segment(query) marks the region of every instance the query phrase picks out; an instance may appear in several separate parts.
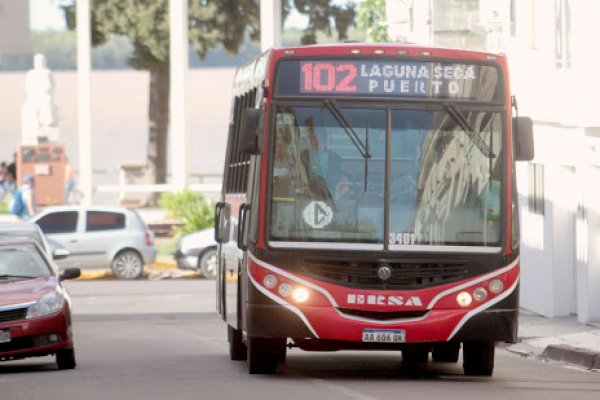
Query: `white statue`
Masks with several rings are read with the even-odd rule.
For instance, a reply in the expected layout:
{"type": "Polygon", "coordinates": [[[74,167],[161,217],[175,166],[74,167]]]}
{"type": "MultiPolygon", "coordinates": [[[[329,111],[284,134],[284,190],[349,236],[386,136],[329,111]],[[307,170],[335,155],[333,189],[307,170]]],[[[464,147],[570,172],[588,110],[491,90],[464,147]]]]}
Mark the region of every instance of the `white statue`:
{"type": "Polygon", "coordinates": [[[51,72],[48,68],[44,54],[36,54],[34,57],[34,68],[27,72],[25,84],[26,101],[22,108],[22,140],[23,144],[37,144],[41,141],[47,140],[52,141],[58,140],[58,124],[56,108],[53,101],[54,89],[54,80],[51,72]]]}

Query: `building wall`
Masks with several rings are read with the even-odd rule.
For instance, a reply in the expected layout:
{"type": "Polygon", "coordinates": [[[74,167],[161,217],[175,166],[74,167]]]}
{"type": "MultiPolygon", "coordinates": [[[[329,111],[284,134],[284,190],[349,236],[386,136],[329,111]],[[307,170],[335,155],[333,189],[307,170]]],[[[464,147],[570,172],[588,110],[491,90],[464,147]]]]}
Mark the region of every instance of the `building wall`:
{"type": "Polygon", "coordinates": [[[420,43],[507,53],[511,72],[511,87],[518,100],[519,114],[530,116],[534,121],[535,158],[532,163],[542,165],[544,172],[544,214],[533,212],[529,205],[533,184],[528,163],[519,163],[517,170],[521,223],[521,303],[523,307],[549,317],[576,314],[581,322],[600,321],[600,185],[595,183],[600,181],[600,115],[597,95],[600,91],[600,54],[596,51],[595,42],[600,32],[600,0],[431,0],[427,1],[414,0],[407,2],[414,10],[427,8],[427,12],[412,13],[413,33],[404,33],[404,37],[419,37],[420,43]],[[422,34],[424,26],[428,28],[429,34],[422,34]],[[569,12],[561,15],[558,7],[569,12]]]}

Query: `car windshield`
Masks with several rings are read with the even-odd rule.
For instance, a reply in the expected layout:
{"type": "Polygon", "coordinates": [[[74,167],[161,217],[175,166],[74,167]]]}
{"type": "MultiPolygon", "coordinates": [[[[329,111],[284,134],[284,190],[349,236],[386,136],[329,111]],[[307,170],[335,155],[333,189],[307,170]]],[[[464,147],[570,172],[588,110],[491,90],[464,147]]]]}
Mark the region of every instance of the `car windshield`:
{"type": "Polygon", "coordinates": [[[325,105],[317,107],[277,107],[275,121],[275,140],[272,169],[270,242],[323,242],[387,244],[392,248],[408,245],[463,245],[486,246],[500,243],[502,152],[502,120],[501,113],[461,110],[458,117],[449,113],[454,107],[431,110],[392,110],[336,107],[341,115],[336,117],[335,111],[325,105]]]}
{"type": "Polygon", "coordinates": [[[51,275],[51,270],[46,262],[39,253],[35,246],[27,244],[18,244],[20,245],[0,246],[0,279],[21,278],[33,278],[46,277],[51,275]]]}

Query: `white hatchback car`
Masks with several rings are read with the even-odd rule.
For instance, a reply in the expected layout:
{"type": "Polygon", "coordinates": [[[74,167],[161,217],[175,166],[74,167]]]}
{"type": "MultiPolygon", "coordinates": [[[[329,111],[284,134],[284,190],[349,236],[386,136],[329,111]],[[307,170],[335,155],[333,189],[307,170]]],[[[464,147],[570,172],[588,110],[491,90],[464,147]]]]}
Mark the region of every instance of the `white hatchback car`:
{"type": "Polygon", "coordinates": [[[215,279],[217,271],[217,244],[214,238],[214,228],[208,228],[203,230],[191,233],[182,237],[178,242],[176,251],[174,255],[178,268],[186,270],[196,270],[202,274],[206,279],[215,279]]]}
{"type": "Polygon", "coordinates": [[[37,223],[47,237],[59,243],[70,253],[68,259],[63,262],[58,262],[62,267],[67,265],[82,268],[111,268],[116,276],[120,279],[135,279],[142,276],[144,265],[154,263],[156,256],[156,250],[154,246],[154,236],[136,211],[120,207],[112,207],[54,206],[46,208],[40,213],[34,216],[31,221],[37,223]]]}

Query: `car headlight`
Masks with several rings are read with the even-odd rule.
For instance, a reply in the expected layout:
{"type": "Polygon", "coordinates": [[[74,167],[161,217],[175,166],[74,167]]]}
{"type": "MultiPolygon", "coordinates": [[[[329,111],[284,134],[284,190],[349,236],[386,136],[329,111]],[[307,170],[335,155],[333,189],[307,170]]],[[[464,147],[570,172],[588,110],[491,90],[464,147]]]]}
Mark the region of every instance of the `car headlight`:
{"type": "Polygon", "coordinates": [[[194,248],[194,243],[189,240],[186,240],[186,238],[184,238],[180,240],[179,245],[179,249],[182,253],[186,254],[187,253],[192,249],[194,248]]]}
{"type": "Polygon", "coordinates": [[[45,295],[37,301],[37,303],[29,308],[26,317],[27,319],[45,316],[59,311],[63,307],[64,301],[64,296],[59,291],[55,291],[45,295]]]}

